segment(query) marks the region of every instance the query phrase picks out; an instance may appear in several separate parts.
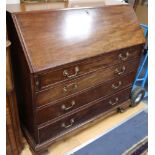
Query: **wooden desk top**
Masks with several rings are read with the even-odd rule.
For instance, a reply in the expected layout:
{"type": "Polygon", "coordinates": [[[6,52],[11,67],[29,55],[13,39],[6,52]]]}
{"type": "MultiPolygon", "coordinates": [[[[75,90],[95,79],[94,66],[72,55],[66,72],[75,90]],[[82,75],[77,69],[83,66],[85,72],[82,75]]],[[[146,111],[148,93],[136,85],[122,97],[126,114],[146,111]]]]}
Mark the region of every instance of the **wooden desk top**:
{"type": "Polygon", "coordinates": [[[140,27],[135,14],[131,6],[127,5],[117,5],[113,6],[82,9],[55,10],[51,11],[40,11],[20,13],[15,13],[13,17],[26,54],[27,54],[29,62],[32,66],[31,71],[33,72],[37,72],[54,67],[60,66],[69,63],[92,57],[111,51],[128,47],[135,45],[144,43],[143,31],[140,27]]]}

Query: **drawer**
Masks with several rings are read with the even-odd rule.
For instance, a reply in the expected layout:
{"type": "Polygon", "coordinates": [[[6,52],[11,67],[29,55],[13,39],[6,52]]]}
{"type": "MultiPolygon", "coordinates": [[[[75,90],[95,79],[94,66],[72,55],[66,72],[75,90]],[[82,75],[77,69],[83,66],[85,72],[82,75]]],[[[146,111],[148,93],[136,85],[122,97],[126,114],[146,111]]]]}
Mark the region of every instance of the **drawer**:
{"type": "Polygon", "coordinates": [[[71,64],[65,65],[61,67],[57,67],[56,69],[52,69],[47,72],[37,74],[36,78],[35,79],[36,87],[36,91],[38,91],[46,88],[52,85],[53,84],[64,81],[67,81],[88,73],[98,69],[102,67],[104,68],[118,63],[127,61],[135,57],[139,57],[141,55],[142,47],[140,44],[139,46],[135,46],[128,48],[112,52],[105,54],[102,56],[95,57],[93,58],[89,58],[88,60],[84,60],[77,63],[77,62],[71,64]]]}
{"type": "Polygon", "coordinates": [[[135,74],[134,72],[120,78],[114,79],[109,81],[105,83],[103,83],[86,91],[76,95],[76,96],[69,97],[69,98],[51,105],[45,106],[47,107],[38,108],[37,111],[37,115],[36,120],[37,118],[37,123],[40,124],[55,118],[59,116],[62,116],[67,113],[77,109],[80,107],[85,105],[100,98],[104,97],[113,93],[115,93],[120,90],[128,86],[130,86],[134,79],[135,74]],[[117,88],[112,87],[115,85],[117,88]],[[119,85],[119,82],[121,82],[121,85],[119,85]]]}
{"type": "Polygon", "coordinates": [[[79,125],[81,125],[90,120],[94,117],[99,115],[113,108],[115,108],[125,101],[129,99],[130,98],[130,94],[131,88],[130,88],[123,90],[109,97],[99,100],[98,101],[93,103],[88,107],[77,112],[69,116],[63,117],[63,119],[59,120],[59,121],[48,124],[38,128],[40,143],[45,141],[51,138],[57,137],[58,136],[62,136],[60,135],[66,133],[70,130],[77,127],[79,125]]]}
{"type": "Polygon", "coordinates": [[[86,76],[78,78],[78,79],[71,80],[70,82],[65,82],[61,84],[55,86],[47,90],[45,90],[40,92],[36,92],[36,102],[37,106],[41,106],[61,98],[66,97],[69,95],[77,93],[85,89],[87,89],[100,83],[102,83],[114,78],[122,76],[122,75],[130,72],[133,71],[137,68],[139,61],[138,62],[136,58],[134,61],[117,65],[114,66],[109,68],[99,70],[90,74],[87,74],[86,76]]]}

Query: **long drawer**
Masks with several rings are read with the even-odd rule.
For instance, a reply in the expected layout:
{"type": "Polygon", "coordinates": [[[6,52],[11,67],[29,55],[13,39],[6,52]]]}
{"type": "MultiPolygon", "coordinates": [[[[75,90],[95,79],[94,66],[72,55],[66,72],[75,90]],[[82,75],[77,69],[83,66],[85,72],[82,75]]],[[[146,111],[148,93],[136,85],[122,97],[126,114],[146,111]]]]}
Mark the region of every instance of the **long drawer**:
{"type": "Polygon", "coordinates": [[[115,77],[119,77],[121,75],[125,75],[125,74],[135,70],[135,68],[137,68],[139,62],[139,58],[132,61],[124,63],[119,64],[105,69],[101,69],[97,71],[80,78],[73,80],[72,80],[69,82],[65,82],[49,89],[41,92],[37,92],[36,95],[36,102],[37,106],[41,106],[56,100],[67,96],[72,94],[77,93],[85,89],[87,89],[96,85],[100,83],[105,82],[115,77]]]}
{"type": "Polygon", "coordinates": [[[38,91],[46,88],[49,87],[54,84],[59,82],[66,81],[88,73],[98,69],[102,67],[104,68],[121,62],[124,62],[136,57],[139,57],[141,53],[142,47],[141,45],[137,46],[134,46],[123,49],[106,54],[107,55],[100,56],[93,58],[89,58],[89,60],[84,60],[80,62],[73,62],[75,63],[65,65],[61,67],[56,68],[44,73],[38,73],[35,79],[36,81],[36,91],[38,91]]]}
{"type": "Polygon", "coordinates": [[[71,115],[66,117],[65,117],[59,121],[47,125],[39,128],[39,135],[40,143],[45,141],[51,138],[53,138],[59,135],[59,136],[63,133],[67,132],[73,128],[74,128],[79,125],[100,114],[106,112],[111,109],[114,108],[130,98],[130,94],[131,88],[129,88],[124,90],[123,90],[109,97],[105,98],[93,103],[92,105],[71,115]]]}
{"type": "Polygon", "coordinates": [[[116,79],[111,80],[106,83],[103,83],[86,91],[79,94],[75,96],[73,96],[69,98],[56,103],[45,107],[39,108],[38,109],[36,114],[37,114],[36,120],[37,118],[37,123],[40,124],[55,118],[59,116],[61,116],[69,112],[87,104],[102,97],[109,95],[118,91],[128,86],[130,86],[133,81],[135,76],[135,72],[133,72],[131,73],[116,79]]]}

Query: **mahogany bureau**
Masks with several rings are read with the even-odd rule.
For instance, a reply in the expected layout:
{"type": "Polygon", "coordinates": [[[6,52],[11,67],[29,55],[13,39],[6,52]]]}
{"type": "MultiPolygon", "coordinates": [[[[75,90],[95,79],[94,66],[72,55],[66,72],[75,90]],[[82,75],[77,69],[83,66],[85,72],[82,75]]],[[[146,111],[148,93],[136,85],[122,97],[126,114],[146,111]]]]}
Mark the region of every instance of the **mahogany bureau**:
{"type": "Polygon", "coordinates": [[[102,118],[130,106],[130,94],[132,85],[138,66],[145,40],[143,35],[143,31],[140,27],[135,14],[131,6],[127,5],[118,5],[114,6],[108,6],[92,8],[74,8],[55,9],[43,11],[15,12],[7,12],[7,23],[9,36],[12,43],[12,50],[11,54],[14,71],[14,76],[16,80],[16,90],[17,90],[21,121],[25,135],[30,145],[33,152],[37,154],[46,148],[50,144],[66,136],[78,131],[98,118],[102,118]]]}

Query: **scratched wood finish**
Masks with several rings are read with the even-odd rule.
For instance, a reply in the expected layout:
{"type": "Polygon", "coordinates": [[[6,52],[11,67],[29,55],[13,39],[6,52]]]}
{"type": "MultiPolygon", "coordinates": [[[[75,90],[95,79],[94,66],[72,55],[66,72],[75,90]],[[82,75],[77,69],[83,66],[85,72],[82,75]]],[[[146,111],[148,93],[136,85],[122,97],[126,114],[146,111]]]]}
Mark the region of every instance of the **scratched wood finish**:
{"type": "Polygon", "coordinates": [[[125,5],[118,5],[116,6],[111,6],[91,8],[65,9],[62,10],[56,9],[44,11],[25,11],[19,12],[7,11],[7,26],[9,37],[12,43],[11,50],[11,58],[13,66],[13,70],[17,95],[20,111],[21,122],[23,127],[24,133],[30,145],[32,152],[38,154],[50,144],[60,139],[87,124],[100,116],[107,116],[118,110],[118,107],[129,107],[130,102],[126,102],[129,98],[132,84],[137,70],[144,43],[143,31],[140,27],[132,7],[125,5]],[[119,105],[113,106],[106,105],[110,99],[113,104],[117,93],[120,98],[120,101],[115,100],[119,105]],[[71,119],[72,115],[76,117],[78,123],[72,128],[69,123],[73,123],[71,119]],[[74,87],[70,83],[78,83],[76,90],[73,91],[74,87]],[[66,110],[73,104],[72,100],[76,102],[72,109],[66,110]],[[60,128],[60,124],[68,128],[67,130],[60,128]],[[62,104],[65,111],[61,111],[62,104]],[[79,22],[83,24],[78,25],[79,22]]]}

